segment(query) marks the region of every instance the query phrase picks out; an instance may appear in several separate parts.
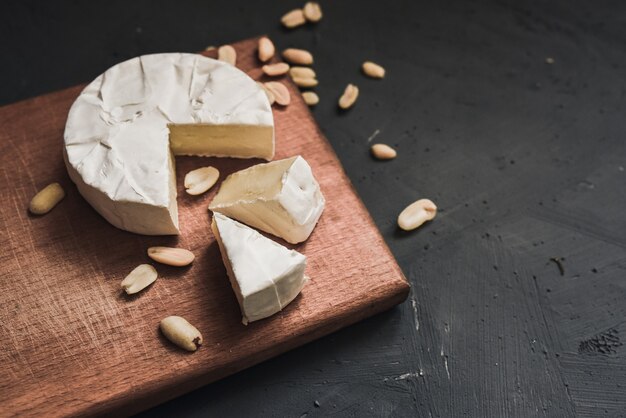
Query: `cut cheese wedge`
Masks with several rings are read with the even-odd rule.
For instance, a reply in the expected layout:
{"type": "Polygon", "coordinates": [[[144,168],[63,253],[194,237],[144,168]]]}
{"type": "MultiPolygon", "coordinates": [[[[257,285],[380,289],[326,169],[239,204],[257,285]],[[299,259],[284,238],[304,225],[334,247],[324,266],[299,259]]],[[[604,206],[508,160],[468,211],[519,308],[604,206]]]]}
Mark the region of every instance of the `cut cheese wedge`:
{"type": "Polygon", "coordinates": [[[86,200],[114,226],[128,231],[149,235],[177,234],[179,230],[176,200],[176,184],[173,155],[226,156],[242,158],[258,157],[270,160],[274,154],[274,127],[271,106],[264,91],[252,79],[232,65],[195,54],[167,53],[137,57],[114,66],[98,77],[83,90],[70,109],[64,135],[64,157],[69,174],[86,200]]]}
{"type": "Polygon", "coordinates": [[[225,179],[219,191],[209,206],[210,211],[221,213],[249,225],[282,238],[286,241],[293,244],[304,241],[309,237],[324,209],[325,201],[318,183],[314,177],[310,166],[301,156],[256,165],[232,174],[225,179]]]}
{"type": "Polygon", "coordinates": [[[241,321],[245,324],[268,317],[278,312],[295,299],[308,279],[304,274],[306,263],[306,257],[295,250],[291,250],[265,237],[258,232],[249,227],[218,213],[213,213],[212,229],[218,243],[224,264],[233,289],[236,295],[243,317],[241,321]]]}

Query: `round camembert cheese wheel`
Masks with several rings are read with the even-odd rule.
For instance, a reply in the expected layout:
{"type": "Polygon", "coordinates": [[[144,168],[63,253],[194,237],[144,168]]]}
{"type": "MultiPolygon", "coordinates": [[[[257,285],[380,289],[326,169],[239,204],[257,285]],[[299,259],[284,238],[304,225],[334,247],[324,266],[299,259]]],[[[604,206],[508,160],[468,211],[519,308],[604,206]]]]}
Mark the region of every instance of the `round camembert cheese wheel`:
{"type": "Polygon", "coordinates": [[[271,106],[264,91],[246,74],[229,64],[195,54],[169,53],[140,56],[121,63],[109,69],[86,87],[71,107],[64,134],[64,157],[69,174],[86,200],[113,225],[124,230],[147,235],[179,234],[176,198],[176,184],[173,155],[225,156],[243,158],[257,157],[272,160],[274,153],[274,130],[271,106]]]}

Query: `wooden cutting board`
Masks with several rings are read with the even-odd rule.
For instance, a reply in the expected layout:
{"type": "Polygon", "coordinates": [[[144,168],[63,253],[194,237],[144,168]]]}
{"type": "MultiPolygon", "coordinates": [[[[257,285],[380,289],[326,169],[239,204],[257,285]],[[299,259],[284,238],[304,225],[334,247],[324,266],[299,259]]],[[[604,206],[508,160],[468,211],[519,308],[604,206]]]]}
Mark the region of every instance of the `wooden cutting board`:
{"type": "MultiPolygon", "coordinates": [[[[181,235],[177,237],[148,237],[125,232],[110,225],[85,202],[67,175],[62,158],[62,139],[67,112],[83,85],[0,108],[0,384],[0,415],[42,416],[112,414],[129,415],[236,372],[394,306],[405,299],[410,287],[349,181],[331,147],[318,128],[296,87],[285,77],[292,99],[291,106],[274,108],[276,128],[276,159],[300,154],[309,162],[326,198],[326,209],[310,239],[293,247],[308,257],[307,273],[311,278],[299,297],[283,311],[270,318],[244,326],[212,233],[207,207],[217,188],[200,197],[187,196],[181,183],[185,172],[201,166],[215,165],[224,177],[228,174],[262,161],[210,158],[177,158],[181,235]],[[160,277],[152,287],[132,298],[121,293],[120,282],[136,265],[149,262],[145,250],[153,245],[179,246],[192,250],[197,258],[188,269],[156,265],[160,277]],[[158,329],[159,320],[171,314],[184,316],[202,332],[205,344],[195,353],[184,352],[163,339],[158,329]],[[68,195],[52,212],[40,218],[27,213],[28,202],[36,192],[52,181],[59,181],[68,195]]],[[[256,38],[234,44],[238,54],[237,66],[259,81],[263,77],[256,56],[256,38]]]]}

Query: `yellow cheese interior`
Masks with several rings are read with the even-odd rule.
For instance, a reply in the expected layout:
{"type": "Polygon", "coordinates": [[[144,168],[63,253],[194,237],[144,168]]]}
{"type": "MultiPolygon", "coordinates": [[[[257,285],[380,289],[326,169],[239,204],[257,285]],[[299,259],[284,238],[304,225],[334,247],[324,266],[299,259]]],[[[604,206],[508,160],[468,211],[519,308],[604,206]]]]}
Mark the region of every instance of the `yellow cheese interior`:
{"type": "Polygon", "coordinates": [[[210,205],[211,210],[224,204],[228,204],[243,198],[250,201],[257,199],[269,200],[275,197],[282,190],[282,178],[284,174],[292,165],[296,157],[275,161],[265,164],[260,164],[241,171],[237,172],[226,178],[222,184],[218,193],[213,200],[210,205]]]}
{"type": "Polygon", "coordinates": [[[245,158],[263,158],[271,161],[274,155],[273,127],[269,126],[239,125],[186,124],[185,124],[169,124],[171,151],[176,155],[211,156],[245,158]]]}

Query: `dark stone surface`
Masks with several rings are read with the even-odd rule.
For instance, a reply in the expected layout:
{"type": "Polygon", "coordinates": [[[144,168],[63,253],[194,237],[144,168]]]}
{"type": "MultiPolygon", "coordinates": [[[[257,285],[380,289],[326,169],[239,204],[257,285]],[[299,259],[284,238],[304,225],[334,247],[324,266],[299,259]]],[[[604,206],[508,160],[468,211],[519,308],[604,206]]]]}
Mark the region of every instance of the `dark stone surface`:
{"type": "Polygon", "coordinates": [[[90,80],[111,65],[129,57],[152,52],[191,51],[268,32],[280,49],[293,45],[314,51],[321,102],[313,112],[414,288],[409,301],[388,312],[146,412],[143,416],[289,416],[498,417],[625,416],[626,407],[626,350],[621,340],[626,333],[626,34],[626,3],[618,1],[438,1],[324,1],[325,17],[318,25],[286,31],[277,24],[281,14],[303,2],[202,1],[163,2],[133,1],[83,2],[1,1],[1,105],[90,80]],[[412,233],[400,233],[394,219],[404,206],[420,197],[431,197],[441,208],[437,220],[412,233]],[[355,109],[339,115],[335,102],[348,81],[358,84],[362,92],[355,109]],[[398,148],[397,160],[376,163],[368,154],[368,142],[373,138],[398,148]],[[364,79],[358,68],[364,59],[378,61],[388,69],[385,81],[364,79]],[[562,258],[563,276],[550,258],[562,258]]]}

